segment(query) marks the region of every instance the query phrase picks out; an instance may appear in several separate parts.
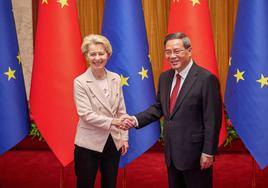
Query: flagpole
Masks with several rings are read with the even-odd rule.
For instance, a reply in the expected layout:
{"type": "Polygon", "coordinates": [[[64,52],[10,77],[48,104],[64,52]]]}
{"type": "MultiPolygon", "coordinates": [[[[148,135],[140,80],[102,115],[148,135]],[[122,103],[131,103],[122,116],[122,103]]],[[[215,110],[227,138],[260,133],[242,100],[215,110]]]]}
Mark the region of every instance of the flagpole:
{"type": "Polygon", "coordinates": [[[126,188],[126,167],[124,167],[123,170],[122,184],[122,188],[126,188]]]}
{"type": "Polygon", "coordinates": [[[256,188],[256,169],[255,171],[256,167],[256,163],[253,157],[251,155],[252,163],[252,188],[256,188]]]}
{"type": "Polygon", "coordinates": [[[60,168],[60,188],[63,188],[64,186],[64,167],[61,163],[60,168]]]}

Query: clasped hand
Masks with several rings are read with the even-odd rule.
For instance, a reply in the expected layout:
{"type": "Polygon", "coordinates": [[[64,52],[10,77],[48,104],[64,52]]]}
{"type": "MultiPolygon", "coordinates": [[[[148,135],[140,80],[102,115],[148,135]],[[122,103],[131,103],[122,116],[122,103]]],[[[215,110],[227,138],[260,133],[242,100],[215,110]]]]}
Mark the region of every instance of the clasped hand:
{"type": "Polygon", "coordinates": [[[112,121],[112,125],[116,126],[118,128],[123,130],[127,130],[131,128],[135,127],[136,123],[135,118],[128,115],[124,115],[119,118],[113,119],[112,121]]]}

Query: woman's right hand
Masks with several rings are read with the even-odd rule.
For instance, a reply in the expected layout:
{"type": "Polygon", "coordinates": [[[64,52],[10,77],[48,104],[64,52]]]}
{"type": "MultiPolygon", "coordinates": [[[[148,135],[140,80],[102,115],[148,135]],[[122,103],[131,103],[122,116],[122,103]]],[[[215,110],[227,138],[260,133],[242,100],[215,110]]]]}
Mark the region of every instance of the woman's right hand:
{"type": "Polygon", "coordinates": [[[118,118],[113,118],[112,121],[112,125],[118,127],[116,128],[120,128],[120,127],[122,124],[122,120],[118,118]]]}

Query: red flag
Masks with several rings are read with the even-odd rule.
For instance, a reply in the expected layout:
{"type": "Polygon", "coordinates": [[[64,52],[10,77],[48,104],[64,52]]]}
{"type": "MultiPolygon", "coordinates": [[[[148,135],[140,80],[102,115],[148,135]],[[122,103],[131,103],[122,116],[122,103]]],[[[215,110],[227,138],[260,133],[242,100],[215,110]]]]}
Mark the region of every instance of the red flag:
{"type": "MultiPolygon", "coordinates": [[[[213,36],[211,27],[209,9],[207,0],[173,0],[170,11],[168,29],[168,33],[180,32],[184,32],[191,40],[193,51],[193,59],[201,66],[205,68],[214,74],[218,77],[218,73],[216,59],[215,50],[213,40],[213,36]]],[[[224,110],[222,109],[223,116],[222,122],[222,126],[220,134],[219,145],[221,145],[225,141],[227,133],[226,130],[226,124],[224,116],[224,110]]],[[[164,60],[163,69],[164,70],[170,69],[168,63],[164,60]]]]}
{"type": "Polygon", "coordinates": [[[73,81],[75,77],[85,71],[86,67],[83,56],[80,49],[81,43],[81,37],[76,6],[76,0],[55,0],[53,1],[41,0],[39,7],[34,59],[30,97],[30,109],[35,122],[44,138],[64,167],[73,160],[74,140],[78,118],[73,99],[73,81]]]}

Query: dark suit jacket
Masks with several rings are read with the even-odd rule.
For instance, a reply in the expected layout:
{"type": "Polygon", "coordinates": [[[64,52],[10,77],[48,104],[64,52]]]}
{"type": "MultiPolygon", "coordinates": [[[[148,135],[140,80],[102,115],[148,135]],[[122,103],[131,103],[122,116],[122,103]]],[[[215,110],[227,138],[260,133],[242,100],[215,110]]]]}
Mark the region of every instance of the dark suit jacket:
{"type": "Polygon", "coordinates": [[[200,158],[202,153],[214,155],[217,149],[219,134],[221,123],[222,107],[219,82],[217,78],[208,71],[193,63],[179,93],[173,112],[170,115],[169,108],[171,87],[175,71],[171,70],[164,72],[160,75],[156,102],[145,111],[135,115],[141,128],[158,119],[163,115],[164,117],[164,143],[165,157],[167,166],[170,166],[171,160],[175,167],[180,170],[184,170],[196,168],[200,168],[200,158]]]}

